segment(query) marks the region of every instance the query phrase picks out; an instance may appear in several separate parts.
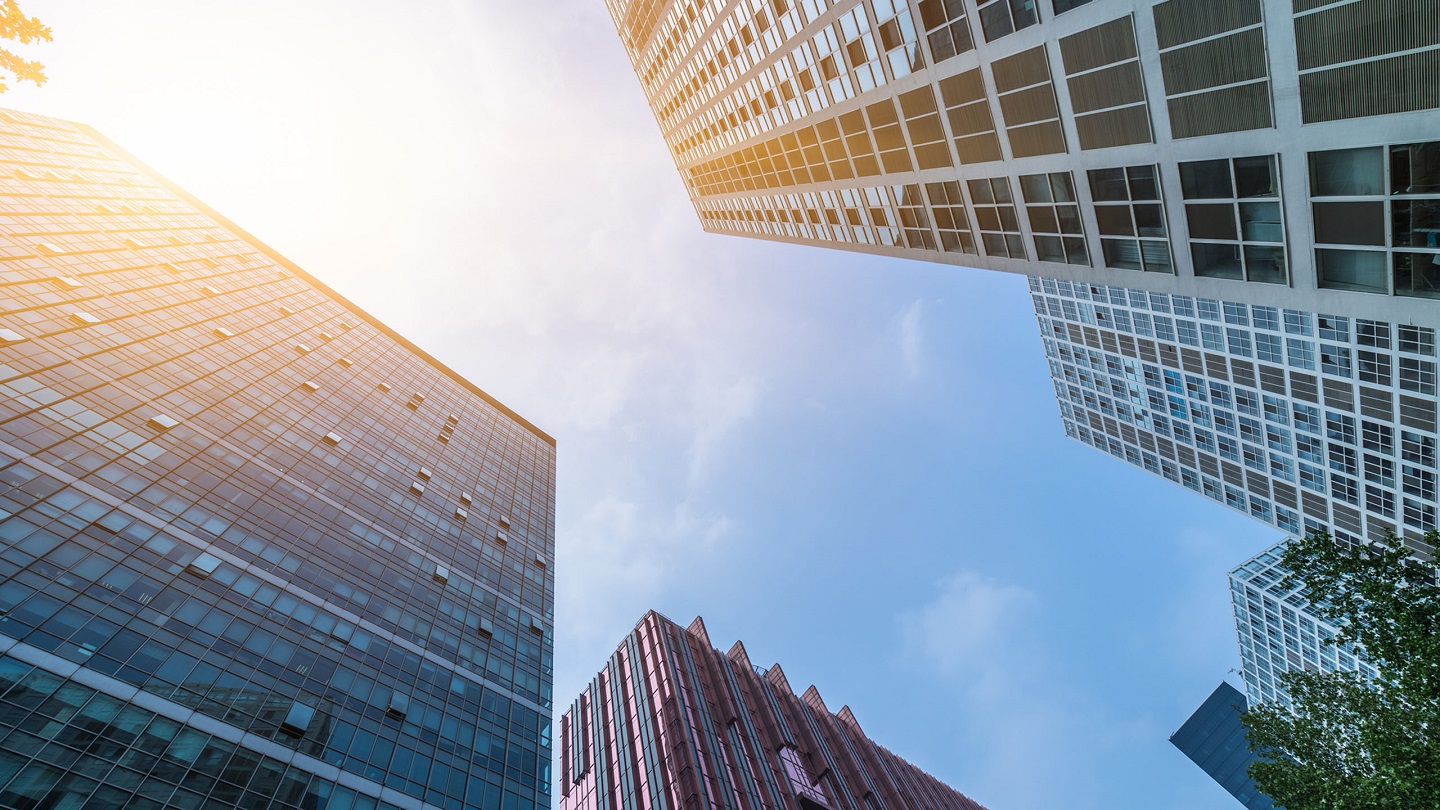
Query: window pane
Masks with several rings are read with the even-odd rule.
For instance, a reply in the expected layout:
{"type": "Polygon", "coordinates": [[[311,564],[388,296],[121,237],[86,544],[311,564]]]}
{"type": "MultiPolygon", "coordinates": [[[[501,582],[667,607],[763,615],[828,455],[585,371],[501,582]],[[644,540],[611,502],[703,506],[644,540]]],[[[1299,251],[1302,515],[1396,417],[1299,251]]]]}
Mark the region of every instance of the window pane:
{"type": "Polygon", "coordinates": [[[1038,259],[1042,261],[1065,263],[1066,259],[1061,241],[1058,237],[1035,235],[1035,241],[1038,259]]]}
{"type": "Polygon", "coordinates": [[[1317,251],[1317,268],[1320,286],[1324,288],[1383,293],[1388,293],[1388,281],[1386,277],[1385,256],[1384,252],[1322,249],[1317,251]]]}
{"type": "Polygon", "coordinates": [[[1075,202],[1075,196],[1072,178],[1069,172],[1050,174],[1051,189],[1056,202],[1075,202]]]}
{"type": "Polygon", "coordinates": [[[1154,166],[1136,166],[1127,169],[1131,198],[1135,200],[1159,200],[1160,196],[1158,182],[1154,166]]]}
{"type": "Polygon", "coordinates": [[[994,197],[995,201],[999,203],[1009,203],[1012,201],[1011,190],[1008,178],[995,178],[990,181],[993,189],[994,197]]]}
{"type": "Polygon", "coordinates": [[[1440,246],[1440,200],[1393,200],[1392,205],[1392,221],[1393,243],[1395,247],[1411,246],[1436,248],[1440,246]]]}
{"type": "Polygon", "coordinates": [[[1133,240],[1101,239],[1102,250],[1106,266],[1114,268],[1137,270],[1142,270],[1141,259],[1137,241],[1133,240]]]}
{"type": "Polygon", "coordinates": [[[1245,246],[1244,252],[1249,281],[1256,282],[1286,284],[1287,280],[1284,249],[1280,247],[1256,246],[1245,246]]]}
{"type": "Polygon", "coordinates": [[[1223,204],[1187,204],[1186,209],[1191,239],[1213,239],[1236,240],[1237,234],[1233,204],[1225,203],[1223,204]]]}
{"type": "Polygon", "coordinates": [[[1043,203],[1052,201],[1049,181],[1047,175],[1028,175],[1020,177],[1020,181],[1024,198],[1027,203],[1043,203]]]}
{"type": "Polygon", "coordinates": [[[993,41],[1014,31],[1007,8],[1002,0],[979,10],[982,26],[987,41],[993,41]]]}
{"type": "Polygon", "coordinates": [[[1056,214],[1059,221],[1059,231],[1064,234],[1082,234],[1082,227],[1078,207],[1073,205],[1056,206],[1056,214]]]}
{"type": "Polygon", "coordinates": [[[1214,244],[1192,243],[1191,248],[1195,274],[1199,276],[1238,279],[1244,278],[1239,246],[1214,244]]]}
{"type": "Polygon", "coordinates": [[[1001,219],[1001,229],[1012,233],[1019,231],[1018,221],[1015,208],[1007,205],[997,208],[1001,219]]]}
{"type": "Polygon", "coordinates": [[[1183,194],[1186,199],[1220,199],[1233,197],[1229,160],[1212,160],[1186,163],[1180,163],[1181,178],[1183,194]]]}
{"type": "Polygon", "coordinates": [[[1440,193],[1440,142],[1431,142],[1392,147],[1391,152],[1391,172],[1392,194],[1431,194],[1440,193]]]}
{"type": "Polygon", "coordinates": [[[1163,237],[1167,234],[1162,209],[1159,204],[1134,204],[1133,209],[1139,236],[1148,236],[1163,237]]]}
{"type": "Polygon", "coordinates": [[[1385,246],[1385,228],[1384,203],[1380,201],[1367,202],[1313,202],[1316,241],[1322,243],[1385,246]]]}
{"type": "Polygon", "coordinates": [[[1283,243],[1283,232],[1280,220],[1280,207],[1278,203],[1240,203],[1239,208],[1242,234],[1244,241],[1254,241],[1283,243]]]}
{"type": "Polygon", "coordinates": [[[975,203],[980,204],[993,203],[994,199],[989,182],[984,180],[969,180],[968,184],[972,199],[975,203]]]}
{"type": "Polygon", "coordinates": [[[1044,233],[1058,233],[1059,231],[1053,206],[1028,206],[1027,211],[1033,231],[1044,233]]]}
{"type": "Polygon", "coordinates": [[[1145,270],[1151,272],[1174,273],[1168,243],[1151,241],[1143,241],[1141,245],[1145,270]]]}
{"type": "Polygon", "coordinates": [[[1278,175],[1275,169],[1275,158],[1271,156],[1258,156],[1247,158],[1238,158],[1234,161],[1235,167],[1236,196],[1241,198],[1258,197],[1278,197],[1278,175]]]}
{"type": "Polygon", "coordinates": [[[1379,147],[1330,151],[1310,153],[1310,167],[1311,193],[1315,197],[1379,195],[1384,194],[1383,154],[1379,147]]]}
{"type": "Polygon", "coordinates": [[[1395,253],[1394,258],[1395,283],[1397,295],[1440,298],[1440,254],[1408,253],[1395,253]]]}
{"type": "Polygon", "coordinates": [[[1129,206],[1096,206],[1096,214],[1099,232],[1105,235],[1119,235],[1132,236],[1134,233],[1129,206]]]}
{"type": "Polygon", "coordinates": [[[1112,169],[1090,170],[1089,179],[1093,199],[1097,202],[1118,201],[1124,201],[1128,200],[1124,169],[1112,169]]]}
{"type": "Polygon", "coordinates": [[[1009,0],[1013,12],[1016,30],[1036,24],[1037,20],[1035,4],[1035,0],[1009,0]]]}

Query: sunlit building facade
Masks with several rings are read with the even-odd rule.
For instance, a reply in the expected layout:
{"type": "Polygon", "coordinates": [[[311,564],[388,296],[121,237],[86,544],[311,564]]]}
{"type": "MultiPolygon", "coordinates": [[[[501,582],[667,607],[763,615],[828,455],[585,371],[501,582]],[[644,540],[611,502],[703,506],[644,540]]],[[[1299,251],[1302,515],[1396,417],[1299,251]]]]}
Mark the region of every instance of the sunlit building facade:
{"type": "Polygon", "coordinates": [[[0,574],[0,807],[549,808],[555,466],[553,439],[87,127],[18,112],[0,113],[0,574]]]}
{"type": "Polygon", "coordinates": [[[826,246],[1078,281],[1405,322],[1434,317],[1440,277],[1436,200],[1440,195],[1440,112],[1440,11],[1405,0],[1316,0],[916,0],[607,0],[617,28],[704,227],[715,232],[826,246]]]}
{"type": "Polygon", "coordinates": [[[1292,533],[1322,525],[1341,537],[1376,537],[1391,529],[1415,541],[1435,524],[1435,334],[1440,314],[1440,11],[1403,0],[1293,4],[1287,0],[839,0],[747,0],[740,2],[609,0],[612,15],[706,230],[1028,274],[1067,433],[1292,533]]]}
{"type": "Polygon", "coordinates": [[[778,664],[765,670],[753,665],[740,641],[723,654],[712,646],[701,618],[684,628],[653,611],[646,614],[560,720],[560,809],[571,810],[630,807],[657,810],[748,808],[752,810],[865,810],[923,808],[931,810],[984,810],[978,804],[866,737],[848,706],[832,714],[813,685],[797,697],[778,664]]]}

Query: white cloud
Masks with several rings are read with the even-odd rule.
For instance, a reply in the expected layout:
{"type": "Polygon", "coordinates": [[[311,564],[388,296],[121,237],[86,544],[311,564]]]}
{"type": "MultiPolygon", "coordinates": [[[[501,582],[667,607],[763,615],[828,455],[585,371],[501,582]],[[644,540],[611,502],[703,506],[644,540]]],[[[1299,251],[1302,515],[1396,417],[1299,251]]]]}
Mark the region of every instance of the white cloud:
{"type": "Polygon", "coordinates": [[[646,610],[652,608],[677,568],[700,567],[733,528],[733,522],[723,514],[700,513],[686,500],[670,507],[649,508],[631,500],[610,496],[595,501],[573,523],[557,527],[564,540],[557,555],[557,567],[569,573],[557,579],[557,630],[563,639],[556,645],[563,655],[557,667],[556,694],[562,701],[571,698],[646,610]]]}
{"type": "Polygon", "coordinates": [[[934,597],[927,604],[898,616],[908,662],[936,686],[937,721],[958,729],[950,751],[928,751],[928,755],[965,763],[953,783],[982,802],[990,801],[1009,810],[1088,806],[1084,797],[1095,790],[1096,756],[1112,740],[1108,725],[1096,722],[1095,710],[1065,686],[1065,673],[1054,671],[1037,624],[1045,620],[1044,604],[1036,594],[1022,586],[1001,582],[972,571],[961,571],[937,581],[934,597]]]}
{"type": "Polygon", "coordinates": [[[701,480],[714,455],[719,451],[727,436],[736,426],[753,415],[759,394],[759,384],[755,378],[742,378],[731,383],[718,385],[706,384],[698,385],[692,392],[694,397],[692,429],[694,433],[690,454],[690,476],[692,484],[701,480]]]}
{"type": "Polygon", "coordinates": [[[1039,601],[1031,591],[1017,585],[1000,583],[969,571],[963,571],[940,580],[937,597],[922,608],[901,617],[904,635],[911,650],[940,672],[970,686],[988,684],[998,677],[1020,650],[1026,621],[1037,611],[1039,601]]]}

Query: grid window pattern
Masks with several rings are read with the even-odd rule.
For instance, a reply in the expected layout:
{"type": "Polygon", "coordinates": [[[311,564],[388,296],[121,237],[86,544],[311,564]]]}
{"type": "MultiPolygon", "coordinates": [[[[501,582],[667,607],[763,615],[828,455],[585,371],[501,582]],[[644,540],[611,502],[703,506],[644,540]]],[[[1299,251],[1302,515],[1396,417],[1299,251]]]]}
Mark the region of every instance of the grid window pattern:
{"type": "Polygon", "coordinates": [[[1013,156],[1019,158],[1066,152],[1064,132],[1059,120],[1059,111],[1046,47],[1042,45],[1022,52],[995,60],[992,64],[995,85],[1013,156]]]}
{"type": "Polygon", "coordinates": [[[924,68],[924,60],[908,2],[904,0],[870,0],[876,18],[881,49],[889,67],[890,74],[897,79],[924,68]]]}
{"type": "Polygon", "coordinates": [[[1274,155],[1241,158],[1188,162],[1179,165],[1194,272],[1198,276],[1286,284],[1288,279],[1278,160],[1274,155]]]}
{"type": "Polygon", "coordinates": [[[1068,172],[1021,176],[1020,184],[1038,260],[1083,265],[1090,263],[1072,175],[1068,172]]]}
{"type": "Polygon", "coordinates": [[[926,192],[930,202],[938,232],[940,249],[947,252],[976,254],[977,249],[959,184],[954,182],[926,183],[926,192]]]}
{"type": "Polygon", "coordinates": [[[964,0],[920,0],[919,9],[932,59],[938,63],[974,49],[974,42],[969,23],[964,0]]]}
{"type": "Polygon", "coordinates": [[[1310,153],[1309,163],[1317,268],[1320,287],[1440,299],[1440,142],[1419,143],[1310,153]]]}
{"type": "Polygon", "coordinates": [[[1308,525],[1325,528],[1341,539],[1376,539],[1393,530],[1424,551],[1423,534],[1433,525],[1436,424],[1434,330],[1331,315],[1048,279],[1033,279],[1031,287],[1067,435],[1297,535],[1308,525]],[[1392,386],[1360,375],[1367,368],[1391,368],[1392,386]]]}
{"type": "Polygon", "coordinates": [[[1174,273],[1157,166],[1132,166],[1120,168],[1091,170],[1088,174],[1091,196],[1094,203],[1104,262],[1107,267],[1153,272],[1174,273]]]}
{"type": "Polygon", "coordinates": [[[1429,3],[1417,3],[1412,0],[1371,0],[1349,4],[1339,0],[1319,0],[1294,5],[1294,29],[1300,73],[1300,97],[1303,120],[1308,123],[1440,108],[1440,94],[1435,87],[1440,70],[1440,9],[1429,3]],[[1385,88],[1376,93],[1371,88],[1385,88]]]}
{"type": "Polygon", "coordinates": [[[1293,671],[1358,672],[1370,678],[1378,674],[1360,649],[1352,645],[1330,643],[1338,636],[1338,629],[1317,617],[1300,585],[1287,589],[1282,584],[1290,572],[1280,565],[1283,543],[1260,553],[1230,573],[1231,596],[1242,660],[1241,675],[1245,682],[1247,695],[1252,705],[1262,702],[1290,706],[1291,700],[1277,676],[1293,671]]]}
{"type": "Polygon", "coordinates": [[[979,67],[941,80],[939,86],[957,153],[962,163],[971,164],[1000,160],[1003,155],[982,72],[979,67]]]}
{"type": "Polygon", "coordinates": [[[977,0],[977,11],[986,42],[992,42],[1020,30],[1038,24],[1039,18],[1035,0],[977,0]]]}
{"type": "Polygon", "coordinates": [[[967,181],[981,239],[986,255],[1022,259],[1026,258],[1023,241],[1009,179],[1002,177],[989,179],[967,181]]]}
{"type": "Polygon", "coordinates": [[[1153,12],[1172,135],[1177,139],[1273,127],[1273,114],[1261,0],[1211,0],[1205,3],[1188,0],[1168,0],[1154,5],[1153,12]]]}
{"type": "MultiPolygon", "coordinates": [[[[125,695],[108,762],[135,754],[149,715],[128,700],[140,690],[145,705],[192,724],[178,735],[216,751],[195,774],[171,762],[153,784],[179,798],[137,793],[133,774],[114,782],[69,770],[77,758],[42,762],[30,736],[11,735],[19,749],[0,751],[1,804],[138,806],[252,806],[254,792],[282,807],[310,795],[363,804],[389,787],[408,804],[458,805],[491,800],[523,808],[549,806],[549,718],[553,632],[554,446],[548,437],[315,280],[85,128],[36,116],[7,112],[0,127],[0,199],[10,211],[45,200],[48,218],[8,222],[3,326],[18,335],[0,361],[0,639],[12,659],[41,664],[71,707],[125,695]],[[275,773],[217,788],[214,777],[230,760],[275,773]],[[339,768],[364,797],[334,789],[316,775],[339,768]],[[252,753],[258,748],[295,752],[287,768],[252,753]],[[62,676],[84,670],[87,688],[62,676]]],[[[77,731],[1,706],[0,718],[69,746],[77,731]]],[[[156,768],[152,750],[136,761],[156,768]]]]}
{"type": "MultiPolygon", "coordinates": [[[[402,809],[389,802],[377,800],[378,790],[357,790],[196,729],[9,656],[0,657],[0,761],[8,765],[28,761],[23,767],[6,767],[0,777],[0,807],[119,807],[154,810],[164,807],[265,807],[274,810],[312,807],[402,809]]],[[[504,793],[498,786],[491,789],[497,802],[504,793]]]]}

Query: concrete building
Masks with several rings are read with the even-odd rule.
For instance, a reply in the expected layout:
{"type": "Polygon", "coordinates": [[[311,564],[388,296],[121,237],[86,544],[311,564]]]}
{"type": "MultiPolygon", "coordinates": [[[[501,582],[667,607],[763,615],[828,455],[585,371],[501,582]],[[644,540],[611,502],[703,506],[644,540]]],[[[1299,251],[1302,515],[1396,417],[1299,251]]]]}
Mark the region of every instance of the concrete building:
{"type": "Polygon", "coordinates": [[[609,0],[609,7],[702,223],[707,230],[1107,285],[1433,326],[1440,283],[1436,212],[1440,166],[1433,140],[1440,129],[1440,11],[1404,0],[1291,4],[1288,0],[743,0],[609,0]]]}
{"type": "Polygon", "coordinates": [[[555,466],[551,437],[85,126],[16,112],[0,113],[0,572],[0,807],[540,808],[549,806],[555,466]]]}

